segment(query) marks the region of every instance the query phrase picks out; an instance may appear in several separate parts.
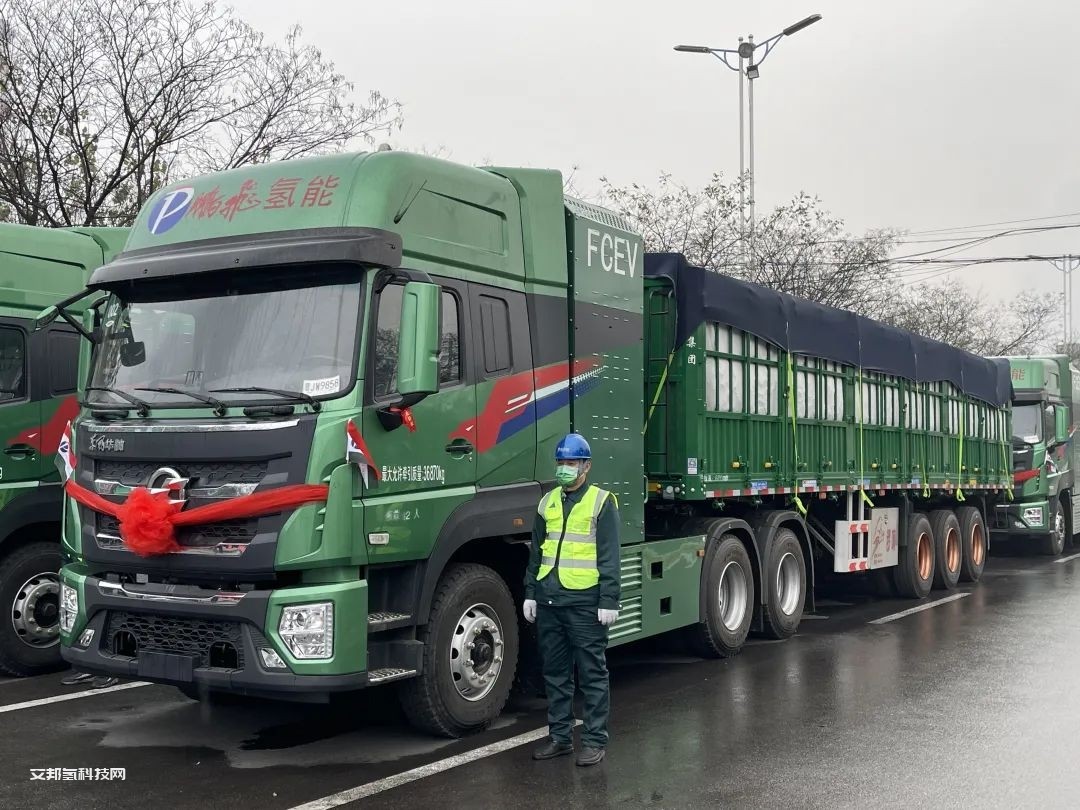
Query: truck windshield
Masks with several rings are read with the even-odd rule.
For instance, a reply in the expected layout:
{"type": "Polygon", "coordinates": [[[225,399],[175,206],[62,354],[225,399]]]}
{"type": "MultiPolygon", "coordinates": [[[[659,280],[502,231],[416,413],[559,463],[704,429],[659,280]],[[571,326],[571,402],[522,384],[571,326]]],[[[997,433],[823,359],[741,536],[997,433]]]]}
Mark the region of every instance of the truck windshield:
{"type": "Polygon", "coordinates": [[[1012,415],[1013,432],[1014,438],[1018,438],[1030,444],[1038,443],[1041,439],[1041,407],[1038,403],[1013,406],[1012,415]]]}
{"type": "MultiPolygon", "coordinates": [[[[263,274],[249,269],[247,279],[236,275],[151,282],[133,286],[112,296],[102,316],[103,338],[95,350],[90,387],[131,392],[153,406],[193,407],[192,397],[161,389],[172,388],[203,395],[223,389],[257,387],[297,392],[324,399],[351,389],[355,376],[362,273],[358,268],[331,270],[320,268],[314,285],[315,272],[263,274]]],[[[263,392],[211,394],[225,401],[255,401],[275,398],[263,392]]],[[[88,396],[92,404],[119,405],[124,401],[108,390],[92,390],[88,396]]]]}

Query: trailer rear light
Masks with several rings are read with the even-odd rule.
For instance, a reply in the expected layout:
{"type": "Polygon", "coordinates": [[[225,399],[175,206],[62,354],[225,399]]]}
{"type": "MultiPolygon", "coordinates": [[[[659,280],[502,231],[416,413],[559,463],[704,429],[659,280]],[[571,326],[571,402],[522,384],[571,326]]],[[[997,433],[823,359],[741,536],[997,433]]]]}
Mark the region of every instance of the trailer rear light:
{"type": "Polygon", "coordinates": [[[333,657],[333,603],[326,602],[312,604],[289,606],[284,607],[279,623],[279,634],[295,658],[308,660],[319,659],[328,659],[333,657]]]}
{"type": "Polygon", "coordinates": [[[60,621],[60,625],[62,632],[69,633],[73,629],[79,606],[77,590],[63,582],[61,588],[60,621]]]}

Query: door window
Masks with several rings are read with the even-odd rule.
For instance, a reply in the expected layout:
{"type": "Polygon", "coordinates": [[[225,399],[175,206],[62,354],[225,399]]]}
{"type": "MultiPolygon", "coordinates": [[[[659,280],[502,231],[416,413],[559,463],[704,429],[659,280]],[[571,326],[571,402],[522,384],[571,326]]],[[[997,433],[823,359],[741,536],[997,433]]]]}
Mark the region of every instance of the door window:
{"type": "MultiPolygon", "coordinates": [[[[397,358],[403,290],[403,285],[393,284],[384,288],[380,294],[377,315],[374,356],[373,390],[375,399],[387,398],[396,393],[397,358]]],[[[460,333],[460,303],[454,294],[445,289],[441,293],[439,376],[440,388],[451,386],[462,382],[462,371],[460,333]]]]}
{"type": "Polygon", "coordinates": [[[26,399],[26,343],[24,335],[20,330],[11,328],[0,328],[0,403],[26,399]]]}

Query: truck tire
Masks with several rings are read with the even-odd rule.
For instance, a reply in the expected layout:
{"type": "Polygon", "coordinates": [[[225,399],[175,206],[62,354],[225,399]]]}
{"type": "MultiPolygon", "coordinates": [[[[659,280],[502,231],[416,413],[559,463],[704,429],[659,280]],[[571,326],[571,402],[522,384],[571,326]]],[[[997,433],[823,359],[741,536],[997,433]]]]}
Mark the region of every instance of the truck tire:
{"type": "Polygon", "coordinates": [[[898,595],[907,598],[922,599],[929,595],[933,585],[935,564],[934,543],[930,522],[924,513],[915,513],[906,527],[906,545],[900,547],[898,564],[895,568],[894,581],[898,595]]]}
{"type": "Polygon", "coordinates": [[[962,558],[960,576],[960,580],[966,582],[978,582],[983,572],[987,554],[986,528],[981,512],[976,507],[964,506],[958,508],[956,513],[960,526],[960,534],[962,542],[962,558]]]}
{"type": "Polygon", "coordinates": [[[515,604],[503,579],[489,567],[470,563],[450,565],[443,574],[434,592],[429,620],[418,632],[418,639],[424,643],[422,674],[399,685],[399,697],[406,716],[415,727],[437,735],[455,738],[484,728],[500,714],[508,698],[514,679],[518,653],[518,628],[515,604]]]}
{"type": "Polygon", "coordinates": [[[806,598],[806,567],[802,546],[794,532],[786,527],[778,530],[773,542],[762,585],[766,592],[767,601],[764,607],[764,633],[772,639],[786,639],[796,633],[802,617],[806,598]]]}
{"type": "Polygon", "coordinates": [[[1064,549],[1066,536],[1065,528],[1067,524],[1060,500],[1056,499],[1050,500],[1048,521],[1049,533],[1041,538],[1039,548],[1041,553],[1048,556],[1056,557],[1060,555],[1064,549]]]}
{"type": "Polygon", "coordinates": [[[741,649],[748,635],[753,615],[755,590],[753,573],[750,558],[741,541],[734,534],[724,534],[717,541],[717,546],[701,575],[705,598],[705,620],[689,628],[691,646],[696,653],[707,658],[728,657],[736,655],[741,649]]]}
{"type": "Polygon", "coordinates": [[[29,676],[57,670],[63,667],[59,649],[59,570],[61,566],[60,547],[57,542],[39,541],[18,547],[0,559],[0,671],[19,676],[29,676]]]}
{"type": "Polygon", "coordinates": [[[954,512],[948,509],[939,509],[930,513],[931,530],[934,540],[935,563],[934,588],[951,590],[957,587],[962,565],[962,538],[959,522],[954,512]]]}

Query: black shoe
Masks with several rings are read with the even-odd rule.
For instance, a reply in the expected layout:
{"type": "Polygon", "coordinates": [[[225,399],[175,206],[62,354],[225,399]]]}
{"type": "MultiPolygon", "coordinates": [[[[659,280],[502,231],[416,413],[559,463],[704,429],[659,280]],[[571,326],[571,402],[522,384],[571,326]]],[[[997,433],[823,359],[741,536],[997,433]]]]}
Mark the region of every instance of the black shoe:
{"type": "Polygon", "coordinates": [[[95,677],[90,673],[78,671],[72,671],[61,679],[60,683],[63,685],[68,686],[74,685],[88,681],[95,677]]]}
{"type": "Polygon", "coordinates": [[[117,677],[107,676],[98,676],[93,679],[92,688],[96,689],[100,689],[109,687],[119,683],[119,679],[117,677]]]}
{"type": "Polygon", "coordinates": [[[548,742],[542,747],[534,750],[532,757],[535,760],[547,760],[562,756],[571,755],[574,751],[573,743],[562,743],[549,738],[548,742]]]}
{"type": "Polygon", "coordinates": [[[605,756],[605,749],[601,748],[597,748],[585,747],[578,756],[575,765],[585,767],[595,765],[601,762],[605,756]]]}

